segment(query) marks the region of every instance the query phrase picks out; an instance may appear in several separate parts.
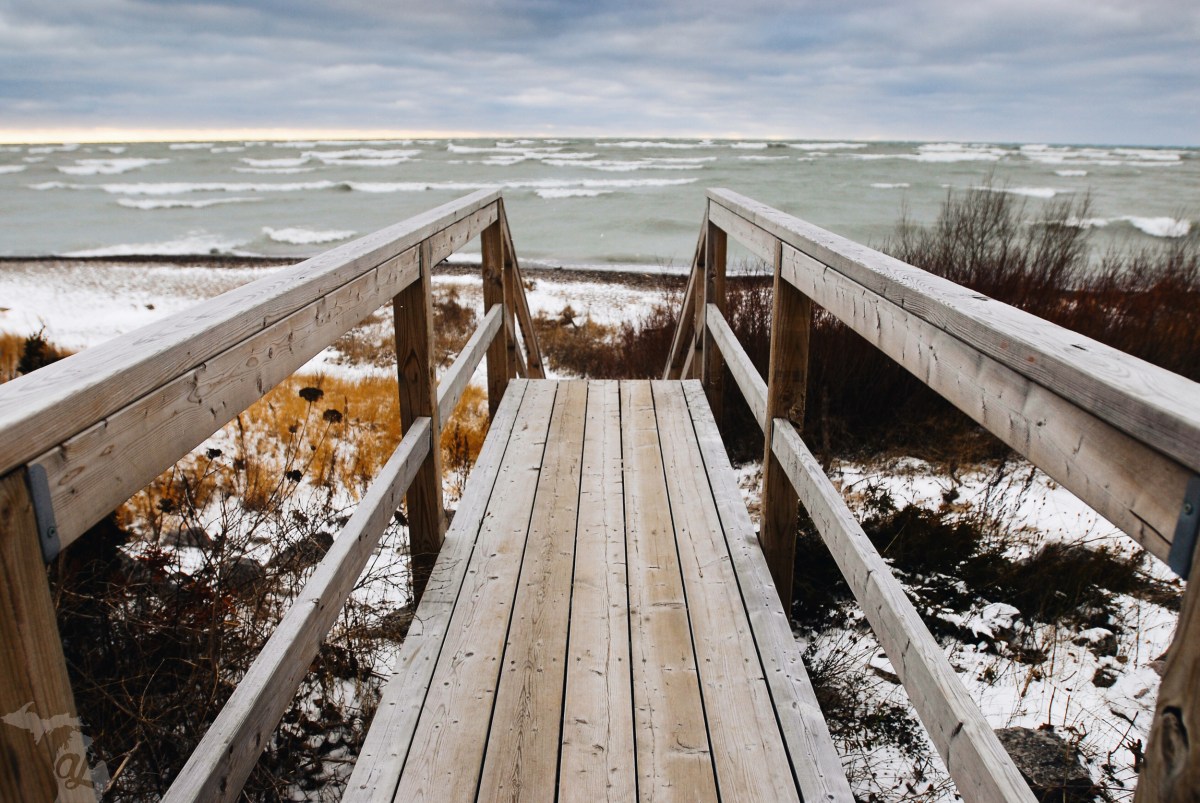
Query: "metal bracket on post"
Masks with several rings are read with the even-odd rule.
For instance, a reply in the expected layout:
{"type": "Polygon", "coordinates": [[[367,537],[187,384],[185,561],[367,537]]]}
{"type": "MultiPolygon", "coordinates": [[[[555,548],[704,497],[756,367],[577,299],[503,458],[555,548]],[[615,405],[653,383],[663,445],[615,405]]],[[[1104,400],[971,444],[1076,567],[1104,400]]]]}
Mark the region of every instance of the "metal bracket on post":
{"type": "Polygon", "coordinates": [[[62,551],[62,545],[55,519],[47,473],[44,467],[39,464],[31,464],[27,466],[26,476],[44,560],[49,563],[62,551]]]}
{"type": "Polygon", "coordinates": [[[1188,579],[1192,563],[1197,538],[1200,533],[1200,476],[1192,476],[1188,483],[1167,561],[1169,566],[1183,579],[1188,579]]]}

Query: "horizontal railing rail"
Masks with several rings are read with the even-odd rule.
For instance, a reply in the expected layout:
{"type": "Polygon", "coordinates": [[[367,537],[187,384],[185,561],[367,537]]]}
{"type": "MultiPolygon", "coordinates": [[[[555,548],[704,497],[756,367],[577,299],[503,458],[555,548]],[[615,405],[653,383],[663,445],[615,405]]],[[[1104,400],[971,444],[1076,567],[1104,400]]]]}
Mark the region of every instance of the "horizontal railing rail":
{"type": "MultiPolygon", "coordinates": [[[[236,798],[403,498],[407,497],[414,595],[419,595],[445,533],[438,437],[480,363],[487,357],[489,405],[494,414],[511,376],[543,376],[541,357],[502,201],[498,193],[483,190],[273,274],[166,319],[0,386],[0,474],[4,504],[0,514],[0,564],[8,592],[0,616],[6,646],[17,658],[0,668],[1,704],[33,702],[42,717],[76,714],[41,560],[47,560],[390,299],[393,305],[403,438],[169,790],[171,800],[230,800],[236,798]],[[439,383],[433,358],[431,268],[477,236],[482,238],[485,316],[439,383]]],[[[0,781],[0,797],[54,798],[56,756],[20,731],[4,729],[0,739],[16,770],[0,781]]],[[[85,784],[72,787],[67,799],[95,799],[96,790],[85,784]]]]}
{"type": "MultiPolygon", "coordinates": [[[[790,600],[796,502],[803,504],[846,579],[965,800],[1032,800],[1028,789],[903,590],[801,438],[812,304],[820,305],[1109,519],[1154,555],[1185,575],[1196,551],[1194,522],[1200,465],[1200,385],[727,190],[710,190],[701,235],[664,377],[701,377],[715,406],[726,366],[765,434],[761,538],[782,598],[790,600]],[[774,266],[775,278],[769,381],[764,382],[722,314],[726,235],[774,266]]],[[[1195,593],[1189,593],[1162,687],[1154,730],[1200,723],[1194,683],[1199,621],[1195,593]]],[[[1187,741],[1158,765],[1189,766],[1187,741]]]]}

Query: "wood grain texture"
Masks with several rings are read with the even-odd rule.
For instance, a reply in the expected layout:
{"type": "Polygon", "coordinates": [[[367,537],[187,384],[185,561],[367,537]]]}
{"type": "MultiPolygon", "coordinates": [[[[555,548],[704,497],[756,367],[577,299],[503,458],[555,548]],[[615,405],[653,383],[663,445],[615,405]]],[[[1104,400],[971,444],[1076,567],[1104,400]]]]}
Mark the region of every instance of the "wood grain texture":
{"type": "Polygon", "coordinates": [[[1140,773],[1134,803],[1194,803],[1200,795],[1200,585],[1195,580],[1200,563],[1200,542],[1193,556],[1191,579],[1187,586],[1177,627],[1168,655],[1156,703],[1155,716],[1145,752],[1146,761],[1140,773]]]}
{"type": "Polygon", "coordinates": [[[492,305],[451,366],[447,370],[438,384],[437,390],[439,417],[441,421],[448,421],[489,346],[496,340],[503,327],[503,307],[499,305],[492,305]]]}
{"type": "Polygon", "coordinates": [[[555,382],[530,382],[480,529],[480,531],[427,693],[395,795],[397,801],[474,801],[476,797],[504,648],[529,527],[556,391],[555,382]]]}
{"type": "Polygon", "coordinates": [[[397,448],[246,673],[164,797],[169,802],[235,800],[311,664],[319,648],[396,511],[407,488],[432,450],[433,432],[431,419],[423,418],[412,423],[397,448]]]}
{"type": "MultiPolygon", "coordinates": [[[[506,304],[504,279],[505,267],[504,242],[501,224],[497,222],[488,227],[483,233],[481,241],[482,267],[482,289],[484,310],[498,305],[502,310],[506,304]]],[[[489,415],[494,415],[502,399],[509,377],[507,336],[492,340],[487,351],[487,388],[489,415]]]]}
{"type": "Polygon", "coordinates": [[[685,593],[716,776],[722,800],[800,801],[799,793],[788,760],[756,646],[749,627],[718,511],[711,492],[681,382],[657,381],[652,386],[668,499],[685,593]]]}
{"type": "Polygon", "coordinates": [[[724,362],[721,351],[715,346],[711,332],[707,324],[708,307],[715,306],[723,315],[726,309],[726,276],[727,238],[726,233],[710,222],[705,245],[705,289],[703,302],[697,310],[695,326],[701,332],[704,358],[702,369],[702,378],[714,417],[719,421],[723,421],[724,387],[724,362]]]}
{"type": "Polygon", "coordinates": [[[528,387],[524,380],[511,383],[503,403],[493,419],[478,458],[469,475],[462,498],[405,639],[348,782],[343,800],[349,801],[391,801],[413,737],[422,705],[441,651],[451,617],[460,594],[490,500],[528,387]]]}
{"type": "Polygon", "coordinates": [[[624,457],[625,511],[631,629],[632,680],[639,797],[643,800],[692,802],[717,800],[717,791],[684,593],[677,554],[650,385],[644,382],[621,382],[622,449],[624,457]]]}
{"type": "Polygon", "coordinates": [[[519,325],[527,356],[527,374],[529,378],[544,378],[544,364],[536,332],[524,290],[525,286],[503,205],[502,199],[500,205],[500,216],[503,226],[505,249],[506,268],[511,271],[515,288],[519,289],[514,295],[514,314],[519,325]]]}
{"type": "Polygon", "coordinates": [[[774,257],[773,309],[764,438],[763,474],[759,536],[782,602],[789,610],[792,597],[798,499],[773,452],[772,427],[776,417],[789,420],[802,430],[807,392],[807,379],[813,303],[782,276],[784,247],[776,242],[774,257]]]}
{"type": "Polygon", "coordinates": [[[973,802],[1034,801],[1034,796],[925,625],[897,581],[791,423],[783,419],[774,420],[772,449],[821,535],[893,666],[964,800],[973,802]]]}
{"type": "Polygon", "coordinates": [[[1165,561],[1189,475],[1188,470],[1069,402],[916,316],[788,247],[784,259],[784,279],[814,297],[822,306],[993,433],[1142,544],[1152,554],[1165,561]]]}
{"type": "Polygon", "coordinates": [[[560,382],[552,418],[508,632],[478,796],[489,801],[555,801],[570,610],[588,387],[586,380],[560,382]]]}
{"type": "Polygon", "coordinates": [[[706,321],[714,342],[721,352],[732,375],[760,427],[765,429],[767,420],[766,415],[767,385],[743,348],[720,310],[715,305],[709,305],[706,321]]]}
{"type": "MultiPolygon", "coordinates": [[[[420,279],[402,290],[393,300],[393,320],[397,360],[399,405],[402,431],[406,432],[421,417],[430,417],[433,432],[441,434],[441,422],[437,395],[436,366],[433,356],[433,319],[431,281],[432,263],[430,244],[426,242],[420,246],[420,279]]],[[[408,489],[406,501],[414,599],[419,600],[440,549],[445,530],[440,447],[429,451],[420,470],[408,489]]]]}
{"type": "Polygon", "coordinates": [[[0,800],[23,801],[95,801],[97,796],[93,786],[58,629],[33,510],[22,470],[0,477],[0,680],[0,775],[0,800]]]}
{"type": "Polygon", "coordinates": [[[397,256],[444,229],[488,207],[496,210],[497,191],[479,191],[314,257],[130,333],[84,351],[0,386],[0,473],[23,464],[250,337],[397,256]]]}
{"type": "Polygon", "coordinates": [[[709,215],[710,221],[769,265],[773,263],[774,255],[778,242],[777,237],[727,208],[718,200],[710,204],[709,215]]]}
{"type": "Polygon", "coordinates": [[[687,356],[694,347],[695,308],[697,296],[701,292],[699,275],[705,253],[705,246],[709,230],[708,211],[710,204],[706,204],[706,209],[703,219],[681,306],[681,310],[662,378],[667,379],[679,379],[686,375],[685,364],[687,356]]]}
{"type": "Polygon", "coordinates": [[[70,544],[86,530],[151,481],[344,333],[385,303],[419,276],[417,249],[411,249],[275,323],[112,414],[32,461],[46,470],[62,546],[70,544]]]}
{"type": "Polygon", "coordinates": [[[586,803],[635,800],[636,784],[630,666],[629,618],[623,492],[619,387],[616,382],[594,381],[590,382],[581,478],[567,670],[559,780],[559,800],[586,803]]]}
{"type": "Polygon", "coordinates": [[[810,803],[853,800],[852,794],[802,660],[802,652],[792,632],[790,620],[780,601],[717,426],[708,409],[705,395],[695,382],[684,382],[684,393],[710,487],[715,502],[743,603],[796,780],[804,800],[810,803]]]}
{"type": "Polygon", "coordinates": [[[709,200],[796,248],[903,309],[928,322],[1039,385],[1048,388],[1111,425],[1200,474],[1200,385],[1194,382],[980,294],[732,192],[716,189],[709,191],[709,200]]]}

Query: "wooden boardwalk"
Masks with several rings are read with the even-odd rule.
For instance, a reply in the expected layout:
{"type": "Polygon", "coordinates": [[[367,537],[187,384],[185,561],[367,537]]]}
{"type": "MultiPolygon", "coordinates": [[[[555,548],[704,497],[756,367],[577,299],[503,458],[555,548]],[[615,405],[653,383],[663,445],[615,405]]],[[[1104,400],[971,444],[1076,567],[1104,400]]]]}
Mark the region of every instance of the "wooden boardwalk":
{"type": "Polygon", "coordinates": [[[850,800],[850,794],[700,384],[694,381],[579,381],[515,380],[509,387],[470,480],[348,788],[345,798],[381,800],[850,800]]]}

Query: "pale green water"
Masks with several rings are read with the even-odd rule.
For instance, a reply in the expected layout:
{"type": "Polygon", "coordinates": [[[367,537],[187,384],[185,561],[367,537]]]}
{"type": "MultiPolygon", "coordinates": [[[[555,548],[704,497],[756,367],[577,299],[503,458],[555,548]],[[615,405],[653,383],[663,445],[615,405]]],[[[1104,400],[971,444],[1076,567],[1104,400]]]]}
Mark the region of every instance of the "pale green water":
{"type": "Polygon", "coordinates": [[[502,187],[518,251],[524,260],[573,265],[676,265],[690,261],[703,209],[705,187],[731,188],[859,241],[879,245],[893,229],[903,207],[918,221],[932,220],[949,187],[962,190],[988,182],[1024,197],[1034,217],[1044,204],[1090,196],[1092,205],[1087,221],[1097,251],[1119,244],[1148,244],[1193,231],[1200,216],[1200,150],[1077,146],[1063,147],[967,144],[657,141],[540,140],[536,141],[455,140],[447,141],[81,145],[72,147],[0,146],[0,255],[233,253],[300,256],[311,254],[483,187],[502,187]]]}

